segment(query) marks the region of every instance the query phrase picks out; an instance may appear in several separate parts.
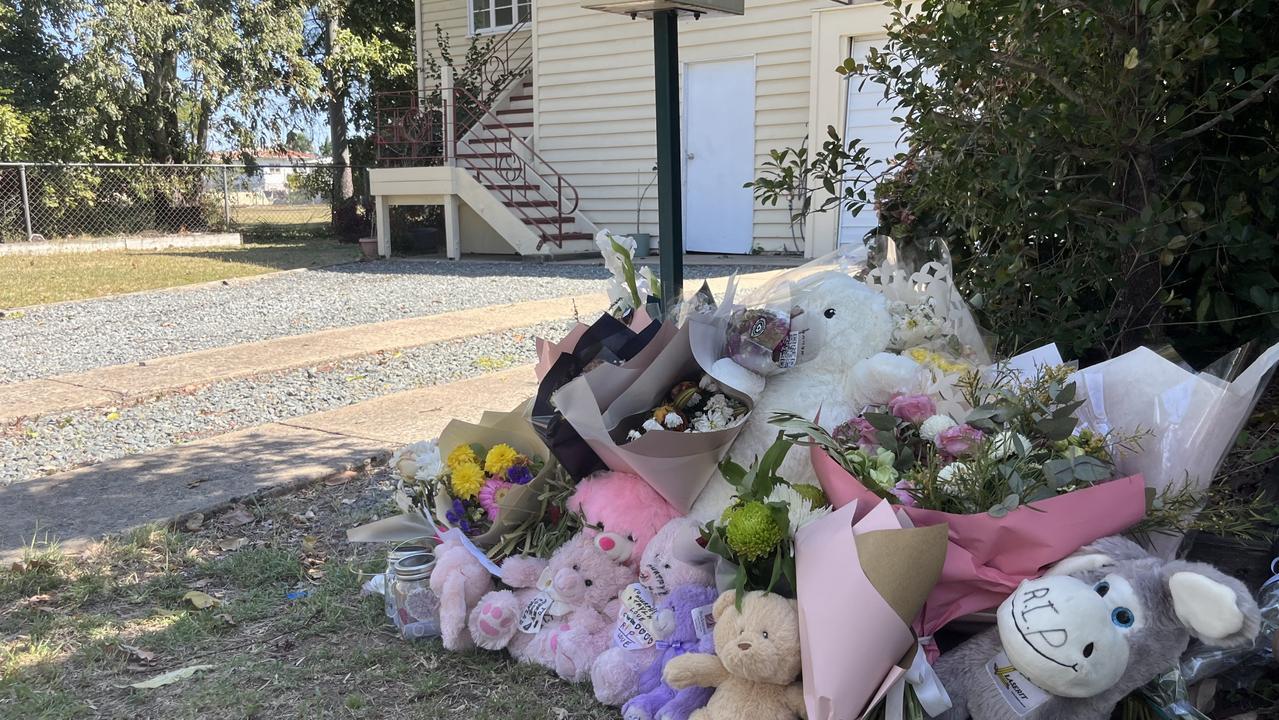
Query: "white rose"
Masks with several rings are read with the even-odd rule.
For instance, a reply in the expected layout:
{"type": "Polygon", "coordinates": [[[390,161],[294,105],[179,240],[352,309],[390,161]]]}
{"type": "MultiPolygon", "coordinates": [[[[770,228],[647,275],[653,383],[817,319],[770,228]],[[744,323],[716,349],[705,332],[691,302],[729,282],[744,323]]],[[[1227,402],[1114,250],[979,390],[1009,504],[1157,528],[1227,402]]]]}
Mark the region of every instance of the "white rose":
{"type": "Polygon", "coordinates": [[[960,462],[955,462],[941,468],[938,472],[936,478],[938,484],[944,488],[953,489],[957,480],[961,478],[968,473],[969,469],[967,464],[960,462]]]}
{"type": "Polygon", "coordinates": [[[991,456],[996,459],[1004,459],[1012,456],[1025,454],[1031,447],[1031,441],[1022,434],[1006,431],[995,435],[991,442],[990,447],[991,456]]]}
{"type": "Polygon", "coordinates": [[[939,434],[949,428],[958,425],[950,416],[938,414],[930,417],[923,422],[920,427],[920,434],[925,439],[934,442],[939,434]]]}

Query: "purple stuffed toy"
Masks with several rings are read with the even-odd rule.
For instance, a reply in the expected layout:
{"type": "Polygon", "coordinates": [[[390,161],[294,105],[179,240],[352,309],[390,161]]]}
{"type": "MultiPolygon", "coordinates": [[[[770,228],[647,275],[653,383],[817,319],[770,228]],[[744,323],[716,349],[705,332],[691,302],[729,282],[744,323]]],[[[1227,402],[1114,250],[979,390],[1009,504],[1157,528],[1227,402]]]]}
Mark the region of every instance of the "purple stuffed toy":
{"type": "Polygon", "coordinates": [[[691,687],[676,691],[662,680],[662,671],[668,661],[685,653],[692,652],[714,654],[714,640],[710,625],[704,624],[699,628],[696,618],[700,616],[703,623],[713,623],[709,613],[701,610],[711,608],[719,594],[714,586],[686,585],[674,589],[658,606],[658,625],[667,631],[657,645],[659,652],[655,661],[638,678],[639,694],[623,706],[624,720],[686,720],[692,712],[707,704],[715,688],[691,687]],[[699,640],[698,629],[704,633],[699,640]]]}

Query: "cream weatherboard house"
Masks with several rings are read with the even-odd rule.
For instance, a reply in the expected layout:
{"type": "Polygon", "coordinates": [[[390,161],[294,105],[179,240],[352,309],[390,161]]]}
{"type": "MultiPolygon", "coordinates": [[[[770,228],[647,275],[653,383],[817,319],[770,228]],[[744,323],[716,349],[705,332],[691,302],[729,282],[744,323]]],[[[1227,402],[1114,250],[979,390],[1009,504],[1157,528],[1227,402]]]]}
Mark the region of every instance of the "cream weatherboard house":
{"type": "MultiPolygon", "coordinates": [[[[380,250],[388,253],[390,204],[443,204],[449,256],[469,253],[557,254],[590,251],[595,230],[657,233],[655,122],[652,23],[585,9],[582,0],[416,0],[418,65],[437,51],[436,24],[451,37],[455,59],[474,37],[492,40],[491,65],[513,79],[494,89],[491,103],[477,103],[454,89],[449,71],[442,80],[419,73],[419,91],[412,99],[380,99],[377,138],[380,168],[372,172],[372,191],[377,197],[380,250]]],[[[821,139],[830,124],[869,144],[876,156],[891,157],[900,132],[879,87],[847,82],[834,69],[849,55],[860,57],[883,39],[891,10],[881,3],[842,5],[829,0],[746,0],[744,16],[683,18],[679,21],[685,242],[687,251],[739,254],[792,249],[814,257],[861,238],[871,219],[830,213],[811,216],[802,230],[792,225],[788,208],[759,205],[743,185],[757,176],[772,149],[800,146],[808,135],[821,139]]]]}

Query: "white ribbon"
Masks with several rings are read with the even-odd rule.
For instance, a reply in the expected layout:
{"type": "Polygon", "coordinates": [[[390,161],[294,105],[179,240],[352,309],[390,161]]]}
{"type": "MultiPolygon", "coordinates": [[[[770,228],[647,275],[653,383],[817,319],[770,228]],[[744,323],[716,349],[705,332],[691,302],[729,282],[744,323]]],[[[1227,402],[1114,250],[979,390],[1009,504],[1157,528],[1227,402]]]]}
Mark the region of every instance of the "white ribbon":
{"type": "Polygon", "coordinates": [[[936,717],[951,708],[953,702],[926,657],[922,646],[927,642],[932,642],[930,637],[920,638],[910,669],[889,690],[885,700],[885,720],[904,720],[904,699],[906,683],[910,685],[925,713],[930,717],[936,717]]]}

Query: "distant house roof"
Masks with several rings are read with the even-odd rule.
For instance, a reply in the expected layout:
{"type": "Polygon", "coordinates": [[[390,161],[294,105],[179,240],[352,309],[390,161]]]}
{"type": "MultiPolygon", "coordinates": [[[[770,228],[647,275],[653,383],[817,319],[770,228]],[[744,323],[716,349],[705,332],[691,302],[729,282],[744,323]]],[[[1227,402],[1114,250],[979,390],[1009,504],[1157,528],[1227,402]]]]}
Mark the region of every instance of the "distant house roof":
{"type": "Polygon", "coordinates": [[[253,152],[254,159],[279,159],[302,160],[311,160],[320,159],[318,154],[311,152],[301,152],[289,150],[280,151],[276,150],[257,150],[253,152]]]}

